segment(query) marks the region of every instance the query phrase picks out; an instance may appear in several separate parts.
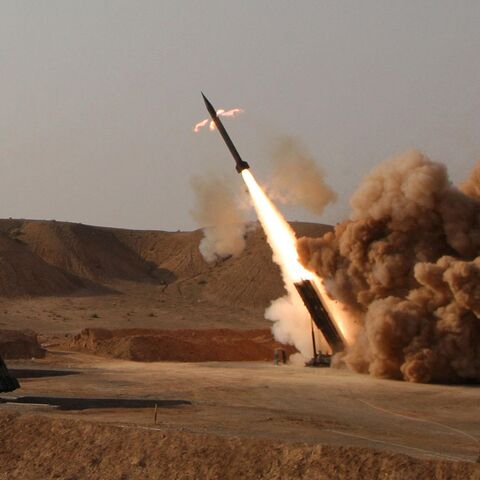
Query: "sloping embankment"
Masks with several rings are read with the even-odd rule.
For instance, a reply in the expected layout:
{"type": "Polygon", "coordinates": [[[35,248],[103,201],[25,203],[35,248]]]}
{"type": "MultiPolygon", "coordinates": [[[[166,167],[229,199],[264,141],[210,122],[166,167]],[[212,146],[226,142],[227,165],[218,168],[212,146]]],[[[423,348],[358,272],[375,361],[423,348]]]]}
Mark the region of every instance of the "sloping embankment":
{"type": "Polygon", "coordinates": [[[210,329],[193,330],[189,329],[170,330],[142,329],[126,329],[112,330],[96,328],[90,328],[73,337],[66,347],[73,350],[80,351],[116,358],[138,361],[167,361],[190,362],[219,361],[269,361],[273,359],[275,349],[281,347],[289,354],[296,352],[293,347],[282,345],[274,340],[269,329],[257,330],[210,329]]]}
{"type": "Polygon", "coordinates": [[[24,331],[0,329],[0,354],[4,359],[37,358],[45,358],[46,350],[42,348],[38,341],[37,333],[29,330],[24,331]]]}
{"type": "Polygon", "coordinates": [[[0,480],[25,480],[58,478],[79,479],[83,478],[109,480],[117,479],[142,480],[163,478],[168,479],[202,479],[209,480],[268,479],[365,480],[372,479],[407,480],[438,479],[480,479],[480,464],[419,460],[407,456],[365,449],[301,444],[289,444],[268,440],[183,433],[174,433],[129,426],[123,427],[28,415],[12,415],[2,414],[0,420],[0,480]]]}

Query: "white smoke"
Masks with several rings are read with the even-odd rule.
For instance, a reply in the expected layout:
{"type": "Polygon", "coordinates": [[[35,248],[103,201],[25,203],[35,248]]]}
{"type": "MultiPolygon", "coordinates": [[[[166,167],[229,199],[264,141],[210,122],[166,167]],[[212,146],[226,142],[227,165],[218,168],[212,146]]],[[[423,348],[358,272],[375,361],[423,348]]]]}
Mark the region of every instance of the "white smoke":
{"type": "MultiPolygon", "coordinates": [[[[311,318],[296,290],[294,286],[290,284],[286,287],[288,294],[278,299],[274,300],[265,312],[265,318],[273,322],[272,331],[275,339],[281,343],[286,344],[294,345],[301,354],[304,360],[313,357],[313,349],[311,331],[311,318]]],[[[315,327],[315,336],[317,349],[328,349],[324,342],[323,338],[315,327]]]]}
{"type": "Polygon", "coordinates": [[[243,204],[240,193],[233,188],[230,180],[213,175],[207,176],[197,176],[192,178],[191,183],[196,195],[195,207],[191,212],[193,217],[203,229],[204,237],[200,243],[199,249],[206,261],[212,262],[220,258],[225,258],[229,256],[237,256],[245,249],[245,239],[246,227],[243,204]]]}
{"type": "Polygon", "coordinates": [[[202,255],[207,262],[212,262],[220,258],[226,258],[230,256],[238,256],[245,248],[245,224],[220,224],[213,227],[207,227],[203,229],[204,237],[200,242],[199,249],[202,255]]]}

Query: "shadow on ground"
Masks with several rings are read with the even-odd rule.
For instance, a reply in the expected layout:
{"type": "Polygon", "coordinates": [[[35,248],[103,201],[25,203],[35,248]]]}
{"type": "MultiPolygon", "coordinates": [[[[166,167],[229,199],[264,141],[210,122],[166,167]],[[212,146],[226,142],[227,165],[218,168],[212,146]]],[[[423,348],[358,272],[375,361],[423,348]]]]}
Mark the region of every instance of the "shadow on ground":
{"type": "Polygon", "coordinates": [[[66,370],[60,370],[38,369],[25,369],[9,368],[10,373],[14,376],[19,379],[33,378],[54,377],[74,375],[82,373],[78,371],[66,370]]]}
{"type": "Polygon", "coordinates": [[[103,398],[56,397],[24,396],[26,397],[8,398],[0,398],[0,403],[36,404],[47,405],[59,408],[61,410],[74,410],[122,408],[147,408],[156,406],[159,408],[172,408],[184,405],[190,405],[191,402],[184,400],[158,400],[103,398]]]}

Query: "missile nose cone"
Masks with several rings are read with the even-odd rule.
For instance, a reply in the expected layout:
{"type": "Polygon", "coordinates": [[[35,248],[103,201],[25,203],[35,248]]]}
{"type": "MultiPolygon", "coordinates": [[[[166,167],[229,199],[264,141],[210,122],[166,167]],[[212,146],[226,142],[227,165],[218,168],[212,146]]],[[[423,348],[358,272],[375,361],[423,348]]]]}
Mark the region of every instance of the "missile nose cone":
{"type": "Polygon", "coordinates": [[[205,95],[201,92],[203,98],[206,106],[209,113],[212,117],[216,117],[216,111],[212,104],[210,102],[205,95]]]}

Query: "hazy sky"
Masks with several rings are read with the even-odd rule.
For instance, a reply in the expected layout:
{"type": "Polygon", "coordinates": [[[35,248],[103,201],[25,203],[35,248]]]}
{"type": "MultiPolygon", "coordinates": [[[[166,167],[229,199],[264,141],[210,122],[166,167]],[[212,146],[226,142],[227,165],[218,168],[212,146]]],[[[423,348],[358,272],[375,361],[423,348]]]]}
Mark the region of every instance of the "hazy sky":
{"type": "Polygon", "coordinates": [[[217,108],[244,107],[245,115],[225,122],[240,151],[262,181],[269,177],[268,150],[276,137],[295,134],[328,174],[328,182],[337,192],[340,200],[319,219],[300,210],[288,211],[290,219],[336,222],[347,214],[348,198],[361,178],[377,163],[395,154],[414,147],[447,164],[454,182],[464,178],[480,154],[480,1],[355,1],[238,1],[0,0],[0,159],[1,165],[0,216],[65,220],[122,227],[164,229],[196,228],[189,212],[194,200],[189,178],[206,170],[234,176],[232,161],[217,132],[193,135],[192,125],[207,115],[199,92],[203,90],[217,108]]]}

